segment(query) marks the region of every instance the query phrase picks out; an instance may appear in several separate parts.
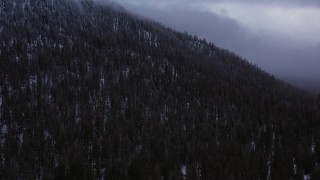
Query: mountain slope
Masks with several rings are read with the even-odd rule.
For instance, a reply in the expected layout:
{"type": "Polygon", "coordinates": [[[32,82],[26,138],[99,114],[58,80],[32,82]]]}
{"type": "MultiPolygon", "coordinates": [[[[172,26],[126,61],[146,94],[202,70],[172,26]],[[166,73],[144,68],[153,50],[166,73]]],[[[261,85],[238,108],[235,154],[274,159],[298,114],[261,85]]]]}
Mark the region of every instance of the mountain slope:
{"type": "Polygon", "coordinates": [[[320,155],[319,123],[320,119],[319,108],[311,97],[274,78],[236,55],[197,38],[171,30],[151,21],[140,19],[118,8],[96,4],[91,1],[82,1],[78,3],[62,0],[16,0],[14,1],[1,1],[0,22],[0,116],[1,157],[0,171],[5,179],[99,179],[282,179],[299,178],[314,171],[315,178],[320,155]]]}

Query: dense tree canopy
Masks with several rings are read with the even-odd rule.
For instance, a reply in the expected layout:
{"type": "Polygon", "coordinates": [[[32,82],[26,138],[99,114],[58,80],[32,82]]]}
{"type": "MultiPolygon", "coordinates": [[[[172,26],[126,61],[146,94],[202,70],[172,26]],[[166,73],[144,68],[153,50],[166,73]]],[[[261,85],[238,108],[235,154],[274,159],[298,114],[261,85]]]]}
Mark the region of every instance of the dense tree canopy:
{"type": "Polygon", "coordinates": [[[180,33],[148,20],[140,19],[118,8],[107,5],[99,5],[89,1],[76,2],[63,0],[14,0],[0,2],[0,173],[4,179],[204,179],[300,179],[309,174],[312,179],[318,179],[320,158],[320,118],[319,103],[309,95],[278,80],[229,51],[223,50],[210,43],[185,33],[180,33]]]}

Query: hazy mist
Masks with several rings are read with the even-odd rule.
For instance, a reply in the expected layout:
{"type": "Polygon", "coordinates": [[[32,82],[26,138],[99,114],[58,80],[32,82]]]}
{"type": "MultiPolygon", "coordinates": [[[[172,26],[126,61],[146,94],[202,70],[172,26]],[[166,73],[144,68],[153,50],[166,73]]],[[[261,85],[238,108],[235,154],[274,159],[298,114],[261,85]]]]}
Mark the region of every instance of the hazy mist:
{"type": "Polygon", "coordinates": [[[243,0],[237,1],[231,0],[227,1],[215,0],[211,1],[205,0],[194,1],[188,0],[163,1],[149,0],[119,0],[115,2],[120,4],[130,11],[141,16],[157,21],[165,25],[181,31],[186,31],[191,34],[195,34],[212,42],[218,46],[235,52],[249,61],[259,66],[263,69],[286,81],[294,84],[299,87],[315,92],[320,92],[320,20],[320,1],[294,1],[290,0],[272,1],[263,1],[243,0]]]}

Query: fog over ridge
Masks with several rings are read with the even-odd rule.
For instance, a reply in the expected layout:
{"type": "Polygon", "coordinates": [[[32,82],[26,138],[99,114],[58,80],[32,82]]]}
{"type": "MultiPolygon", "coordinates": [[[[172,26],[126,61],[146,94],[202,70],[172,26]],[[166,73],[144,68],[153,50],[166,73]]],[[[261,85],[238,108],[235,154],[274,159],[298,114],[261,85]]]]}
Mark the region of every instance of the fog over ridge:
{"type": "Polygon", "coordinates": [[[115,0],[111,1],[101,0],[97,0],[98,2],[107,3],[113,2],[121,5],[129,11],[141,16],[161,23],[174,29],[204,38],[220,47],[231,50],[279,78],[311,91],[320,92],[320,70],[320,32],[320,5],[320,1],[316,0],[308,0],[304,1],[296,0],[265,0],[261,1],[245,0],[200,0],[196,1],[186,0],[164,0],[160,1],[156,0],[115,0]],[[309,81],[309,85],[302,85],[309,81]],[[310,89],[311,86],[316,88],[310,89]]]}

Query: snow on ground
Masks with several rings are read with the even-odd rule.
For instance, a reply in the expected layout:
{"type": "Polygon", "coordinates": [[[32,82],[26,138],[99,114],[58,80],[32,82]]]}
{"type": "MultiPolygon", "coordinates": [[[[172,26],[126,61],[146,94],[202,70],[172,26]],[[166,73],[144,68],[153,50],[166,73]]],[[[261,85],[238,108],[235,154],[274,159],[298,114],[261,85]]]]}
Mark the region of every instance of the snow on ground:
{"type": "Polygon", "coordinates": [[[276,135],[274,131],[272,134],[271,152],[270,155],[269,155],[267,164],[268,170],[267,180],[271,179],[271,174],[272,162],[273,158],[275,151],[274,153],[275,149],[274,146],[276,138],[276,135]]]}
{"type": "Polygon", "coordinates": [[[311,147],[312,154],[313,153],[315,152],[315,144],[312,144],[311,147]]]}
{"type": "Polygon", "coordinates": [[[181,169],[181,173],[183,176],[185,178],[187,174],[187,169],[186,164],[181,164],[180,169],[181,169]]]}
{"type": "Polygon", "coordinates": [[[29,76],[29,80],[30,88],[32,88],[32,85],[36,85],[37,83],[37,76],[35,75],[31,76],[29,76]]]}
{"type": "Polygon", "coordinates": [[[44,139],[47,140],[49,138],[51,138],[51,135],[48,130],[44,130],[44,134],[42,135],[44,135],[44,139]]]}
{"type": "Polygon", "coordinates": [[[251,148],[254,152],[256,147],[254,140],[252,140],[251,144],[251,148]]]}
{"type": "Polygon", "coordinates": [[[23,144],[23,141],[24,133],[20,133],[18,136],[20,144],[23,144]]]}
{"type": "Polygon", "coordinates": [[[124,74],[126,78],[128,78],[130,71],[129,67],[127,67],[124,71],[123,69],[123,74],[124,74]]]}
{"type": "Polygon", "coordinates": [[[100,177],[102,177],[102,179],[106,179],[104,177],[106,169],[107,168],[100,168],[100,177]]]}
{"type": "Polygon", "coordinates": [[[310,176],[312,175],[306,174],[308,175],[304,175],[304,180],[310,180],[312,178],[310,176]]]}
{"type": "Polygon", "coordinates": [[[6,124],[4,124],[1,129],[2,134],[7,134],[8,133],[8,129],[6,124]]]}

